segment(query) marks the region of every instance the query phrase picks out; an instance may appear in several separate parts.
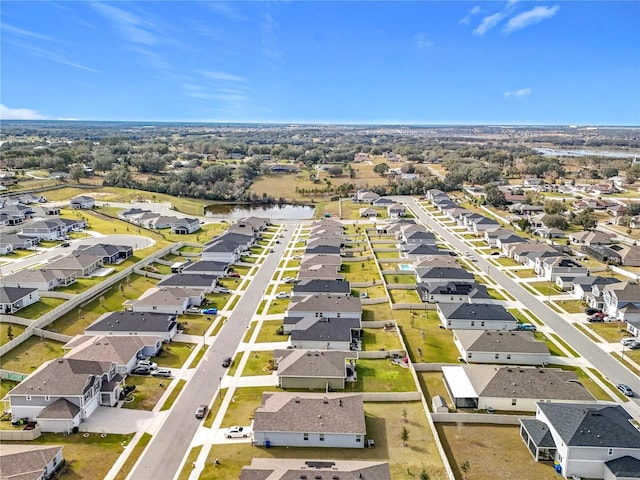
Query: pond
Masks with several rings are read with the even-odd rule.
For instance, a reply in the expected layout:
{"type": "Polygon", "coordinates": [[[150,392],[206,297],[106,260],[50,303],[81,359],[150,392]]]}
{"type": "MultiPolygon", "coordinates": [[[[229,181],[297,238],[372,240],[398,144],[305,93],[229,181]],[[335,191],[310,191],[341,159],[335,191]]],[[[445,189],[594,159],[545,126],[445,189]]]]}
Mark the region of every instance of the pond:
{"type": "Polygon", "coordinates": [[[222,203],[206,206],[205,211],[205,217],[220,218],[235,220],[252,216],[264,218],[287,220],[299,220],[313,218],[315,211],[315,207],[300,205],[280,204],[282,205],[249,205],[227,204],[222,203]]]}

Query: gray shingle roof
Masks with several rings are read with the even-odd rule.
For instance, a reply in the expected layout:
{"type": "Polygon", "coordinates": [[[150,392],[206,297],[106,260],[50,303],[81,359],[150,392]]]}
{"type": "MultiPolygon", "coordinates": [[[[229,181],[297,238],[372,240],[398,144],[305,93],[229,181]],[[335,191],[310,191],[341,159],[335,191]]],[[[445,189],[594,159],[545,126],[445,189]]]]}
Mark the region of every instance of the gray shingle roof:
{"type": "Polygon", "coordinates": [[[451,279],[460,280],[474,280],[474,275],[462,268],[456,267],[426,267],[416,269],[416,273],[423,279],[427,279],[434,280],[443,279],[447,280],[451,279]]]}
{"type": "Polygon", "coordinates": [[[262,405],[255,410],[253,427],[254,431],[281,432],[321,433],[355,434],[366,435],[366,430],[362,394],[322,393],[300,393],[278,392],[276,393],[264,393],[262,399],[262,405]]]}
{"type": "Polygon", "coordinates": [[[356,297],[346,296],[320,295],[310,295],[300,301],[289,305],[288,312],[295,312],[305,311],[315,312],[362,312],[362,304],[360,298],[356,297]]]}
{"type": "Polygon", "coordinates": [[[324,350],[320,351],[304,349],[285,349],[274,351],[274,357],[277,361],[278,368],[277,375],[284,377],[327,377],[344,378],[346,375],[346,359],[357,359],[357,353],[348,351],[324,350]]]}
{"type": "Polygon", "coordinates": [[[299,480],[303,478],[312,479],[319,475],[326,480],[337,478],[341,480],[391,480],[389,464],[385,462],[334,460],[307,461],[299,459],[263,458],[253,458],[250,466],[243,467],[240,476],[240,480],[299,480]]]}
{"type": "Polygon", "coordinates": [[[120,331],[159,332],[170,331],[176,324],[176,316],[169,314],[143,312],[122,311],[118,312],[110,312],[103,315],[85,329],[85,332],[120,331]]]}
{"type": "Polygon", "coordinates": [[[211,272],[222,272],[226,271],[230,264],[226,262],[214,261],[198,261],[191,263],[187,264],[183,269],[183,273],[211,272]]]}
{"type": "Polygon", "coordinates": [[[70,420],[76,417],[80,411],[79,407],[63,398],[60,398],[47,406],[36,415],[36,418],[41,419],[68,419],[70,420]]]}
{"type": "Polygon", "coordinates": [[[640,478],[640,459],[635,458],[628,455],[604,462],[607,468],[616,478],[640,478]]]}
{"type": "Polygon", "coordinates": [[[563,440],[569,446],[603,447],[616,448],[640,448],[640,432],[628,421],[632,418],[621,406],[610,404],[600,405],[596,404],[554,403],[540,402],[536,404],[563,440]]]}
{"type": "Polygon", "coordinates": [[[488,292],[486,286],[472,282],[423,282],[418,284],[417,288],[430,294],[447,295],[467,295],[473,298],[478,299],[482,298],[486,299],[491,297],[488,292]]]}
{"type": "Polygon", "coordinates": [[[553,438],[547,425],[540,420],[528,418],[521,418],[520,422],[527,432],[529,436],[537,447],[542,448],[554,448],[555,444],[553,438]]]}
{"type": "Polygon", "coordinates": [[[63,446],[37,445],[29,444],[25,445],[4,443],[0,451],[0,478],[5,479],[11,479],[28,480],[41,478],[43,472],[45,468],[56,456],[63,446]]]}
{"type": "Polygon", "coordinates": [[[13,303],[37,291],[37,289],[33,288],[7,287],[2,286],[0,289],[0,303],[5,304],[9,303],[13,303]]]}
{"type": "Polygon", "coordinates": [[[160,339],[159,337],[147,336],[100,336],[86,335],[79,338],[74,338],[76,346],[64,358],[105,362],[114,362],[118,365],[125,365],[142,350],[145,346],[156,345],[160,339]]]}
{"type": "Polygon", "coordinates": [[[359,319],[349,318],[325,318],[309,317],[302,319],[293,326],[290,337],[291,341],[297,340],[320,341],[326,342],[337,341],[343,342],[352,340],[352,330],[361,328],[361,323],[359,319]]]}
{"type": "Polygon", "coordinates": [[[307,280],[303,280],[294,286],[292,292],[296,295],[301,295],[319,292],[341,294],[350,294],[351,289],[350,286],[350,282],[342,280],[309,279],[307,280]]]}
{"type": "Polygon", "coordinates": [[[454,330],[456,336],[465,350],[474,352],[517,353],[528,353],[549,354],[549,349],[544,342],[535,340],[532,332],[520,331],[512,331],[508,332],[496,331],[474,330],[454,330]]]}
{"type": "Polygon", "coordinates": [[[166,287],[170,286],[191,287],[206,287],[208,288],[215,284],[218,277],[216,275],[194,274],[186,274],[175,274],[168,277],[159,282],[157,286],[166,287]]]}
{"type": "Polygon", "coordinates": [[[446,319],[470,319],[482,321],[485,320],[508,321],[517,321],[513,315],[500,305],[486,304],[472,304],[468,303],[458,304],[455,303],[445,304],[440,303],[438,307],[446,319]]]}

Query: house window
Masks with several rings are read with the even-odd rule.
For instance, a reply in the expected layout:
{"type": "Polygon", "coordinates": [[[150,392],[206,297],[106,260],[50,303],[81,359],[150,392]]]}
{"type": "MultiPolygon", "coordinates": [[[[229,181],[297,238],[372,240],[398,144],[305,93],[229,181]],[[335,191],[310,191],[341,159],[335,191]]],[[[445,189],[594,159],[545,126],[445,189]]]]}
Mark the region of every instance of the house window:
{"type": "Polygon", "coordinates": [[[152,308],[153,310],[157,310],[157,306],[154,305],[152,308]]]}
{"type": "Polygon", "coordinates": [[[319,435],[319,441],[324,441],[324,435],[325,434],[321,433],[319,435]]]}
{"type": "Polygon", "coordinates": [[[31,401],[32,397],[29,395],[27,395],[26,398],[27,401],[31,401]]]}
{"type": "Polygon", "coordinates": [[[507,354],[506,358],[508,359],[506,360],[510,360],[511,358],[511,354],[507,354]]]}
{"type": "Polygon", "coordinates": [[[495,354],[495,359],[499,359],[499,354],[495,354]]]}
{"type": "Polygon", "coordinates": [[[309,435],[308,433],[304,433],[303,435],[303,439],[304,441],[308,441],[309,439],[309,435]]]}
{"type": "Polygon", "coordinates": [[[470,326],[473,327],[475,326],[475,321],[472,321],[470,326]]]}
{"type": "Polygon", "coordinates": [[[359,443],[361,442],[361,437],[362,436],[358,435],[356,437],[356,442],[359,443]]]}
{"type": "Polygon", "coordinates": [[[517,399],[512,399],[512,403],[511,401],[512,406],[516,406],[517,402],[517,399]]]}
{"type": "Polygon", "coordinates": [[[609,456],[613,455],[614,450],[613,448],[609,448],[607,453],[609,456]]]}
{"type": "Polygon", "coordinates": [[[45,398],[44,396],[45,401],[49,401],[50,400],[50,396],[49,395],[45,395],[45,398]]]}
{"type": "Polygon", "coordinates": [[[468,353],[468,358],[471,359],[472,357],[472,353],[468,353]]]}
{"type": "Polygon", "coordinates": [[[485,322],[483,321],[481,321],[481,326],[484,327],[485,326],[485,322]]]}
{"type": "Polygon", "coordinates": [[[340,318],[341,315],[340,312],[337,312],[337,318],[340,318]]]}

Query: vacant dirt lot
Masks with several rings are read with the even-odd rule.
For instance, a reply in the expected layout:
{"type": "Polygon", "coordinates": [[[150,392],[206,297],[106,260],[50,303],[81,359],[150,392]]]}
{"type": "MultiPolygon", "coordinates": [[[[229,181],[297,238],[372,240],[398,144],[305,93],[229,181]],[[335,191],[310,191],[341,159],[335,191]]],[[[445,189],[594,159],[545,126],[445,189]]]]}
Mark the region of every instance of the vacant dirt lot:
{"type": "Polygon", "coordinates": [[[536,463],[519,436],[519,426],[474,425],[468,424],[437,424],[437,429],[457,478],[462,480],[463,476],[458,467],[462,462],[469,461],[470,468],[467,473],[467,478],[471,480],[557,480],[558,476],[550,463],[536,463]]]}

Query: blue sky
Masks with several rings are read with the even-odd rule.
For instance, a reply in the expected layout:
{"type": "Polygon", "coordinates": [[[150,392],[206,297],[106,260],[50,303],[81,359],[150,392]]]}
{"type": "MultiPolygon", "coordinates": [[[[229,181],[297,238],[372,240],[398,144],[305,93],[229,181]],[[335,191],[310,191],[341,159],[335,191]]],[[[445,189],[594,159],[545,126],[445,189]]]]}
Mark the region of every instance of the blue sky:
{"type": "Polygon", "coordinates": [[[8,1],[1,2],[1,117],[54,119],[325,123],[570,124],[640,125],[640,2],[492,1],[468,2],[394,1],[182,2],[156,2],[8,1]]]}

